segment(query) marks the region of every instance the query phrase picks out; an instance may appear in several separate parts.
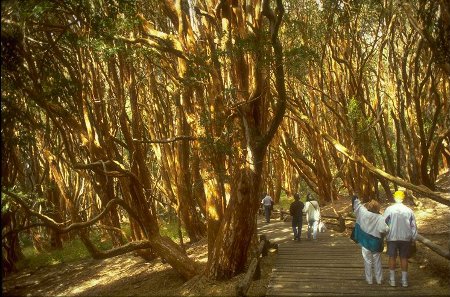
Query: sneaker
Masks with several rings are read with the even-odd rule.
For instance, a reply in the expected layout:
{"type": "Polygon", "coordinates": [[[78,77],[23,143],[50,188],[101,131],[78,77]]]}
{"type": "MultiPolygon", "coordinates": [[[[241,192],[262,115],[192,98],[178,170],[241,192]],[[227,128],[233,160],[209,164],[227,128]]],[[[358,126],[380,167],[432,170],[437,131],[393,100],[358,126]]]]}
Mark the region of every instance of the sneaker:
{"type": "Polygon", "coordinates": [[[406,281],[402,281],[402,287],[408,287],[408,282],[406,281]]]}
{"type": "Polygon", "coordinates": [[[395,287],[396,286],[395,281],[396,280],[390,280],[390,286],[395,287]]]}
{"type": "Polygon", "coordinates": [[[370,280],[371,281],[367,280],[367,283],[370,285],[374,284],[373,283],[373,282],[374,281],[370,280]]]}

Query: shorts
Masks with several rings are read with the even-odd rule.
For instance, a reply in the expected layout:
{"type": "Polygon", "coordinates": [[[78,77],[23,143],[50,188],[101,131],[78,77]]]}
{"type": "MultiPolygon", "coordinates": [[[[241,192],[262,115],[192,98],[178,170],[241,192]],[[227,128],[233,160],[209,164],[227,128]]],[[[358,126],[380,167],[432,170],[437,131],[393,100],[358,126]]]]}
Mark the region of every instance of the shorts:
{"type": "Polygon", "coordinates": [[[391,257],[397,257],[397,254],[399,254],[400,258],[408,258],[410,249],[411,243],[410,241],[387,241],[387,254],[391,257]]]}

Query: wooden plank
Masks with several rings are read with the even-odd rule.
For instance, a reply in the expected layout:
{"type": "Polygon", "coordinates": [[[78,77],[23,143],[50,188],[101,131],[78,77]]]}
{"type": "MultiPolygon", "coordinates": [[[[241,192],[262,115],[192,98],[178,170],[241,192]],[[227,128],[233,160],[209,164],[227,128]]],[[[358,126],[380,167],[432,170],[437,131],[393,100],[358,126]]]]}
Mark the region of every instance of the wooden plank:
{"type": "Polygon", "coordinates": [[[296,258],[313,257],[331,257],[335,258],[344,257],[353,257],[358,256],[362,257],[360,251],[348,251],[350,250],[339,252],[328,251],[321,253],[311,253],[307,251],[297,250],[294,252],[290,253],[282,252],[277,253],[280,257],[285,256],[296,258]]]}
{"type": "Polygon", "coordinates": [[[428,296],[448,296],[448,292],[446,295],[444,292],[438,292],[419,290],[403,290],[403,288],[395,288],[392,290],[373,290],[369,291],[362,289],[359,291],[354,290],[346,291],[310,291],[288,290],[287,289],[281,290],[276,289],[274,290],[268,290],[267,295],[278,296],[283,295],[287,293],[292,296],[303,296],[313,294],[317,294],[323,296],[327,296],[337,294],[341,295],[372,296],[421,296],[419,297],[428,296]]]}
{"type": "Polygon", "coordinates": [[[332,248],[328,247],[315,247],[310,249],[308,248],[293,247],[285,248],[283,247],[279,248],[279,253],[292,252],[290,253],[297,251],[301,251],[313,253],[319,253],[317,254],[323,253],[325,254],[331,251],[336,252],[348,253],[350,249],[350,251],[359,251],[361,250],[359,246],[353,247],[349,246],[347,247],[343,246],[345,247],[336,247],[332,248]]]}
{"type": "Polygon", "coordinates": [[[302,251],[302,254],[298,254],[294,253],[290,254],[278,254],[277,258],[299,259],[333,259],[350,258],[355,259],[357,258],[362,259],[362,255],[360,253],[356,254],[355,253],[351,254],[347,253],[348,254],[341,253],[337,253],[333,255],[327,254],[311,254],[302,251]]]}
{"type": "Polygon", "coordinates": [[[413,297],[418,296],[416,297],[431,296],[448,296],[448,294],[440,293],[437,294],[433,292],[425,292],[403,291],[400,289],[390,292],[381,292],[377,291],[365,292],[303,292],[296,290],[277,290],[273,291],[268,289],[266,296],[296,296],[300,297],[307,296],[406,296],[413,297]]]}
{"type": "Polygon", "coordinates": [[[363,265],[344,263],[328,263],[324,262],[319,264],[318,263],[303,263],[287,262],[285,263],[276,263],[275,267],[292,267],[290,268],[297,267],[301,268],[304,267],[316,267],[319,265],[322,267],[337,268],[356,268],[363,269],[363,265]]]}
{"type": "Polygon", "coordinates": [[[405,288],[395,287],[391,287],[388,285],[371,285],[365,284],[350,286],[343,284],[337,283],[333,283],[321,286],[320,284],[315,285],[311,283],[308,285],[304,285],[296,283],[277,283],[269,286],[271,290],[275,291],[278,290],[289,291],[293,291],[297,290],[302,293],[306,292],[307,293],[322,292],[325,297],[327,293],[359,293],[360,295],[364,295],[370,293],[378,293],[382,292],[387,294],[391,292],[396,294],[400,289],[403,294],[404,293],[414,294],[418,292],[425,293],[418,287],[411,287],[405,288]]]}
{"type": "Polygon", "coordinates": [[[254,274],[258,265],[259,259],[259,254],[258,257],[253,259],[246,274],[238,284],[236,287],[236,296],[245,296],[247,292],[254,274]]]}
{"type": "Polygon", "coordinates": [[[287,290],[283,290],[272,288],[268,288],[266,294],[266,296],[343,296],[345,293],[345,296],[349,295],[349,296],[353,295],[354,296],[361,296],[361,294],[358,294],[353,292],[349,292],[347,293],[334,291],[334,292],[331,291],[326,294],[323,293],[325,292],[308,292],[297,290],[299,289],[293,290],[291,289],[287,290]]]}
{"type": "Polygon", "coordinates": [[[307,251],[303,251],[297,250],[297,252],[295,253],[278,253],[279,258],[286,257],[291,258],[295,259],[295,258],[299,259],[307,257],[310,258],[320,258],[324,257],[329,258],[334,258],[347,257],[349,258],[353,257],[353,258],[357,257],[362,258],[360,251],[357,252],[357,253],[353,251],[341,252],[334,253],[331,251],[324,253],[310,253],[307,251]]]}
{"type": "Polygon", "coordinates": [[[348,254],[354,252],[360,252],[361,250],[359,247],[355,248],[347,247],[332,249],[331,248],[317,247],[317,249],[311,249],[291,248],[287,249],[281,248],[279,248],[279,252],[280,254],[287,253],[291,254],[297,252],[307,252],[313,254],[327,254],[330,252],[340,253],[344,254],[348,254]]]}
{"type": "MultiPolygon", "coordinates": [[[[304,275],[311,275],[311,277],[316,276],[324,275],[325,276],[331,275],[330,271],[325,270],[321,270],[321,273],[317,273],[311,272],[304,270],[297,270],[290,268],[285,268],[281,267],[283,268],[277,268],[272,270],[272,274],[281,272],[285,273],[289,273],[295,275],[303,276],[304,275]]],[[[362,269],[347,269],[349,270],[341,271],[339,274],[339,271],[335,271],[337,275],[343,275],[343,273],[347,273],[353,275],[364,275],[364,270],[362,269]]]]}
{"type": "MultiPolygon", "coordinates": [[[[273,267],[281,267],[286,266],[286,267],[290,266],[297,267],[312,267],[343,268],[363,268],[365,264],[361,263],[357,263],[363,261],[354,261],[354,263],[351,263],[351,261],[336,262],[326,261],[297,261],[279,260],[281,261],[275,263],[273,267]]],[[[382,263],[382,267],[387,267],[387,263],[382,263]]]]}
{"type": "Polygon", "coordinates": [[[293,248],[286,249],[288,248],[279,248],[279,254],[284,254],[282,253],[291,254],[301,251],[299,252],[305,252],[313,254],[327,254],[331,252],[337,253],[348,254],[353,252],[357,252],[361,253],[361,249],[357,247],[356,248],[350,247],[335,248],[335,249],[321,247],[317,247],[317,249],[313,249],[297,248],[293,247],[293,248]]]}
{"type": "Polygon", "coordinates": [[[338,253],[347,254],[352,252],[356,252],[361,251],[361,249],[357,247],[356,248],[352,247],[331,248],[327,247],[317,247],[314,249],[298,248],[292,247],[294,248],[279,248],[279,252],[280,254],[285,253],[293,253],[301,251],[302,252],[307,252],[313,254],[326,254],[330,252],[334,252],[338,253]]]}
{"type": "MultiPolygon", "coordinates": [[[[390,286],[386,283],[380,285],[376,284],[369,285],[366,281],[361,278],[355,279],[320,279],[316,279],[313,278],[309,279],[296,279],[298,280],[290,279],[281,279],[275,282],[275,279],[269,283],[269,286],[274,288],[277,287],[287,288],[294,287],[292,288],[298,287],[304,289],[309,289],[328,290],[328,288],[337,289],[345,288],[351,290],[357,289],[368,290],[395,290],[400,288],[390,286]]],[[[420,289],[420,287],[416,285],[412,285],[406,288],[401,288],[402,290],[407,291],[420,289]]]]}
{"type": "MultiPolygon", "coordinates": [[[[320,258],[312,259],[308,257],[309,258],[293,258],[295,259],[289,258],[280,258],[280,262],[302,263],[344,263],[342,264],[348,263],[347,258],[338,258],[340,259],[332,258],[322,259],[320,258]]],[[[352,258],[353,261],[351,261],[356,263],[355,258],[352,258]]]]}
{"type": "Polygon", "coordinates": [[[250,286],[252,280],[256,278],[259,279],[261,274],[260,269],[259,263],[260,259],[260,255],[267,256],[267,252],[264,250],[268,248],[268,243],[265,236],[261,236],[261,240],[256,257],[252,260],[250,264],[246,274],[236,286],[236,296],[246,296],[248,290],[250,286]]]}
{"type": "MultiPolygon", "coordinates": [[[[324,273],[325,275],[336,274],[341,274],[345,273],[349,271],[359,271],[364,272],[364,268],[354,267],[347,267],[343,268],[333,267],[304,267],[304,269],[299,271],[302,271],[300,272],[313,273],[315,272],[320,273],[324,273]]],[[[282,271],[286,269],[288,267],[282,266],[275,267],[271,270],[276,271],[282,271]]]]}
{"type": "Polygon", "coordinates": [[[303,272],[296,272],[280,271],[276,271],[277,273],[271,276],[274,279],[278,279],[282,280],[285,279],[287,280],[292,279],[296,280],[309,279],[316,279],[320,280],[321,279],[338,280],[343,279],[341,280],[354,279],[363,280],[364,272],[359,270],[358,271],[346,271],[345,274],[326,274],[318,272],[317,273],[303,272]]]}
{"type": "Polygon", "coordinates": [[[359,271],[364,271],[363,266],[359,267],[358,266],[352,267],[347,266],[345,267],[338,267],[332,266],[334,267],[312,266],[304,266],[306,267],[298,266],[292,266],[278,265],[278,263],[275,263],[273,270],[274,271],[284,270],[288,268],[291,269],[294,267],[304,268],[303,269],[298,271],[303,271],[312,273],[316,271],[318,271],[327,274],[341,274],[350,270],[359,271]]]}
{"type": "Polygon", "coordinates": [[[269,290],[269,288],[265,296],[343,296],[345,293],[345,296],[361,296],[361,291],[358,295],[358,293],[350,292],[346,293],[340,292],[333,291],[335,292],[305,292],[297,290],[269,290]]]}

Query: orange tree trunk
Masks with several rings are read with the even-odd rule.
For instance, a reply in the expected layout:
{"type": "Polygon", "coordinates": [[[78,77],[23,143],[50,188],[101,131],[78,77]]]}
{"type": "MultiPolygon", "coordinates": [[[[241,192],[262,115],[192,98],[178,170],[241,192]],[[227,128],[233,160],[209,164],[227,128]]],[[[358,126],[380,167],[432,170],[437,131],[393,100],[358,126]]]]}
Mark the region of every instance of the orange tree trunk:
{"type": "MultiPolygon", "coordinates": [[[[261,182],[262,165],[251,168],[250,166],[241,170],[236,177],[235,189],[232,189],[230,201],[225,212],[215,243],[207,269],[208,276],[215,279],[228,279],[244,270],[247,258],[247,252],[251,243],[252,235],[256,230],[256,215],[259,205],[259,199],[258,195],[261,182]]],[[[262,164],[263,154],[254,159],[256,164],[262,164]]]]}

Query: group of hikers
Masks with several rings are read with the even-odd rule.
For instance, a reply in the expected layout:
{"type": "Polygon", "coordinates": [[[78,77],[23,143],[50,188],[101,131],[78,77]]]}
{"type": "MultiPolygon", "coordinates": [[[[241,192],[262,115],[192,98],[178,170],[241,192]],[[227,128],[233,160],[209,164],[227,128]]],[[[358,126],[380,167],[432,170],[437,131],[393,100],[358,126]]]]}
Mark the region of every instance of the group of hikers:
{"type": "Polygon", "coordinates": [[[368,284],[373,284],[372,266],[374,268],[376,284],[381,284],[383,277],[381,261],[381,254],[384,248],[383,244],[386,237],[387,245],[387,253],[389,257],[389,284],[396,287],[395,273],[397,256],[400,256],[401,278],[401,285],[408,288],[408,259],[417,236],[417,227],[414,212],[403,203],[405,196],[404,191],[396,191],[394,194],[394,204],[386,208],[382,216],[380,213],[380,204],[375,200],[371,200],[364,206],[355,194],[352,199],[352,207],[356,217],[356,222],[352,238],[353,240],[361,245],[365,268],[365,276],[368,284]]]}
{"type": "MultiPolygon", "coordinates": [[[[353,194],[352,201],[352,209],[356,218],[356,222],[351,237],[356,242],[361,246],[365,270],[365,277],[368,284],[373,284],[373,278],[372,267],[374,271],[376,284],[381,284],[383,279],[381,260],[381,254],[384,248],[384,239],[386,239],[387,245],[387,253],[389,257],[389,284],[394,287],[396,286],[395,270],[397,257],[400,256],[401,278],[401,283],[402,287],[408,287],[408,259],[415,240],[417,235],[417,230],[414,212],[403,203],[406,194],[402,191],[396,191],[394,194],[394,204],[386,208],[383,214],[380,214],[380,205],[378,201],[372,199],[364,205],[357,196],[353,194]]],[[[294,195],[294,201],[290,205],[289,213],[292,217],[292,225],[294,240],[300,241],[303,219],[303,213],[306,213],[307,229],[307,239],[316,240],[320,228],[319,226],[321,217],[319,203],[314,199],[310,193],[307,194],[305,203],[302,202],[298,193],[294,195]]],[[[261,202],[264,208],[266,222],[270,223],[271,210],[275,201],[266,193],[261,202]]]]}
{"type": "MultiPolygon", "coordinates": [[[[307,194],[305,204],[300,200],[300,196],[297,192],[294,195],[294,202],[290,206],[290,214],[292,217],[292,224],[294,236],[294,240],[301,241],[301,234],[303,219],[303,213],[305,213],[308,224],[307,234],[307,238],[315,240],[317,239],[317,234],[319,230],[320,218],[320,207],[318,201],[315,200],[310,193],[307,194]]],[[[272,198],[266,193],[261,202],[262,206],[263,204],[266,223],[270,223],[271,211],[273,207],[274,202],[272,198]]]]}

